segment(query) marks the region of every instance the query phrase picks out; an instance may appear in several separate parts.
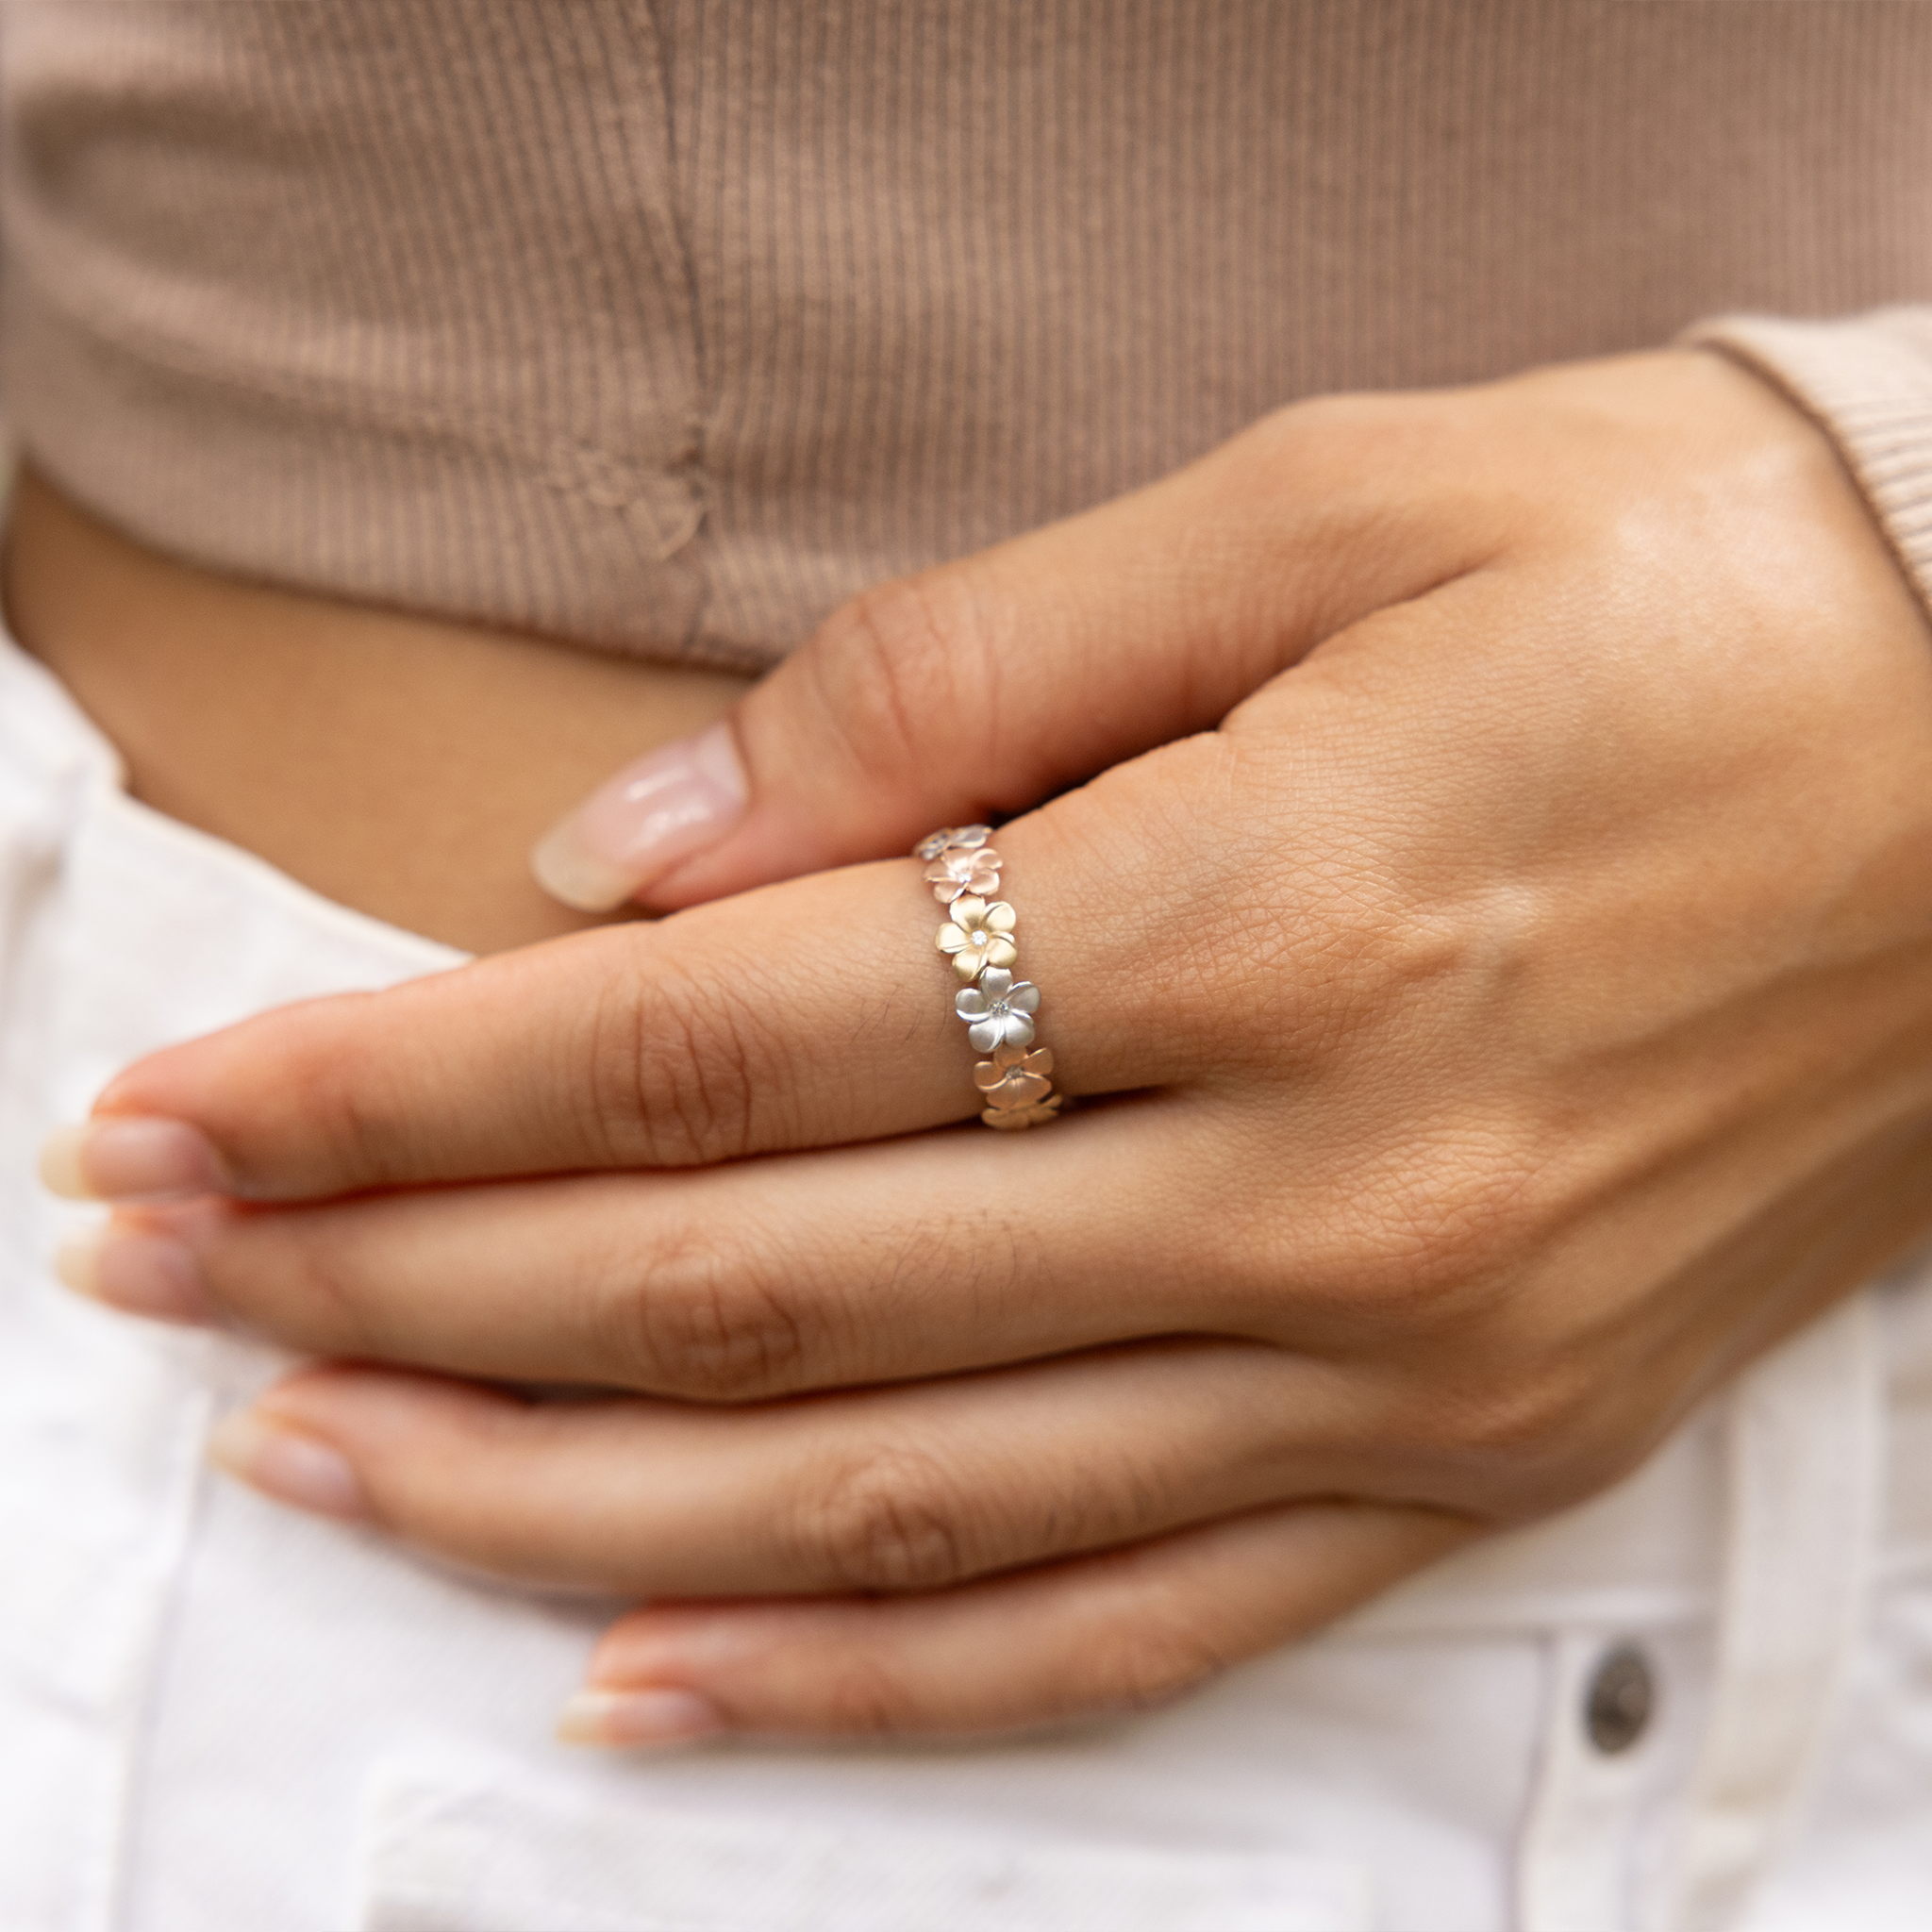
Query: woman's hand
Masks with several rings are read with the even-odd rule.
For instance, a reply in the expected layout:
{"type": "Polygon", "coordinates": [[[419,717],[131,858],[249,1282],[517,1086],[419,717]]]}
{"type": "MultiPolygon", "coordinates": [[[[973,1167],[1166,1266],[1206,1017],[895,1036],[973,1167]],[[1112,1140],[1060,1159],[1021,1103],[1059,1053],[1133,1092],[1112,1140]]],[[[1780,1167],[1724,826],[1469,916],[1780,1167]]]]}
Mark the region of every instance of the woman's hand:
{"type": "Polygon", "coordinates": [[[225,1456],[266,1489],[500,1574],[648,1595],[600,1651],[579,1731],[616,1740],[703,1729],[971,1731],[1141,1701],[1314,1626],[1467,1537],[1574,1503],[1627,1470],[1713,1385],[1874,1270],[1932,1221],[1932,642],[1919,609],[1823,438],[1751,376],[1698,353],[1549,371],[1489,389],[1290,408],[1169,481],[1066,525],[867,598],[784,667],[741,709],[750,807],[653,891],[683,904],[1092,778],[999,831],[1020,953],[1064,1088],[1091,1103],[1044,1132],[942,1131],[978,1110],[932,901],[908,860],[849,866],[374,994],[304,1004],[151,1058],[112,1083],[64,1170],[100,1196],[231,1195],[126,1208],[71,1271],[104,1299],[148,1313],[236,1321],[352,1365],[298,1375],[227,1430],[225,1456]],[[537,1403],[448,1376],[588,1385],[622,1394],[537,1403]]]}

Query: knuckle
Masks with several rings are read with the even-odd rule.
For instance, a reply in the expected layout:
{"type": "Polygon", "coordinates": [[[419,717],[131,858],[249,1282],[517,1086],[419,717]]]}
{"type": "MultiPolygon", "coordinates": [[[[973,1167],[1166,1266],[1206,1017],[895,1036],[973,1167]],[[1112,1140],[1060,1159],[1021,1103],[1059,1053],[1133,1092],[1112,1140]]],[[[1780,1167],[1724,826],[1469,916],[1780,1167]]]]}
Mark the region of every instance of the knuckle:
{"type": "Polygon", "coordinates": [[[833,1589],[872,1592],[910,1592],[944,1588],[969,1574],[955,1488],[931,1457],[900,1444],[877,1444],[845,1460],[818,1482],[803,1507],[797,1532],[808,1567],[833,1589]]]}
{"type": "Polygon", "coordinates": [[[1225,1670],[1233,1660],[1212,1639],[1196,1611],[1174,1604],[1158,1604],[1144,1607],[1141,1615],[1114,1624],[1095,1638],[1088,1665],[1096,1687],[1096,1700],[1139,1709],[1173,1701],[1225,1670]]]}
{"type": "Polygon", "coordinates": [[[340,995],[290,1015],[276,1053],[275,1081],[292,1116],[302,1121],[320,1145],[322,1171],[367,1185],[381,1185],[406,1176],[411,1141],[385,1041],[358,1024],[381,994],[358,992],[340,995]]]}
{"type": "Polygon", "coordinates": [[[1384,1172],[1371,1211],[1386,1267],[1384,1287],[1463,1321],[1506,1294],[1535,1245],[1539,1221],[1534,1160],[1465,1128],[1453,1150],[1441,1146],[1413,1150],[1400,1164],[1400,1172],[1384,1172]]]}
{"type": "Polygon", "coordinates": [[[1407,860],[1384,834],[1363,829],[1344,862],[1323,874],[1311,867],[1294,882],[1303,898],[1292,950],[1307,979],[1300,993],[1301,1008],[1316,1022],[1316,1046],[1424,1023],[1434,1006],[1473,986],[1486,969],[1488,938],[1470,919],[1435,908],[1407,874],[1407,860]]]}
{"type": "Polygon", "coordinates": [[[641,1272],[632,1263],[616,1303],[623,1313],[620,1357],[634,1364],[641,1386],[702,1401],[735,1404],[791,1391],[804,1385],[814,1350],[802,1305],[788,1277],[748,1252],[741,1239],[726,1253],[712,1234],[693,1228],[654,1250],[641,1272]]]}
{"type": "Polygon", "coordinates": [[[1248,433],[1278,458],[1285,457],[1298,469],[1334,467],[1333,482],[1344,483],[1362,477],[1363,466],[1379,467],[1397,452],[1412,462],[1441,461],[1453,457],[1466,440],[1466,405],[1452,392],[1423,391],[1342,391],[1296,399],[1263,417],[1248,433]]]}
{"type": "Polygon", "coordinates": [[[933,756],[936,730],[943,729],[947,747],[964,754],[962,768],[973,769],[973,743],[960,744],[960,734],[997,710],[997,658],[985,614],[964,571],[955,567],[877,586],[850,600],[826,620],[808,658],[823,717],[853,764],[871,783],[917,780],[933,756]]]}
{"type": "Polygon", "coordinates": [[[275,1218],[281,1223],[265,1244],[269,1251],[250,1271],[256,1279],[283,1284],[279,1299],[290,1307],[295,1326],[286,1331],[292,1338],[354,1353],[383,1354],[392,1338],[384,1320],[385,1299],[370,1295],[367,1271],[357,1264],[352,1246],[333,1238],[321,1215],[275,1218]]]}
{"type": "Polygon", "coordinates": [[[1492,540],[1481,534],[1494,519],[1468,508],[1479,490],[1494,491],[1491,451],[1473,430],[1468,406],[1442,392],[1338,393],[1297,401],[1262,419],[1227,446],[1230,460],[1223,480],[1236,515],[1245,507],[1269,506],[1297,535],[1294,557],[1301,599],[1316,623],[1325,627],[1355,622],[1388,601],[1362,602],[1372,586],[1410,582],[1415,572],[1458,574],[1454,558],[1480,555],[1492,540]],[[1445,520],[1440,508],[1441,491],[1430,482],[1453,489],[1459,514],[1445,520]],[[1390,475],[1404,475],[1415,487],[1391,494],[1390,475]]]}
{"type": "Polygon", "coordinates": [[[711,1164],[785,1138],[787,1124],[774,1115],[781,1108],[785,1083],[772,1076],[782,1058],[768,1023],[760,1017],[758,987],[660,962],[603,1000],[591,1017],[587,1047],[588,1100],[595,1141],[609,1165],[668,1167],[711,1164]]]}
{"type": "MultiPolygon", "coordinates": [[[[1273,410],[1238,436],[1228,447],[1258,472],[1253,482],[1278,491],[1289,478],[1304,490],[1311,479],[1324,481],[1332,487],[1348,487],[1356,481],[1378,441],[1414,415],[1386,395],[1343,391],[1303,398],[1273,410]]],[[[1412,405],[1419,399],[1406,396],[1401,401],[1412,405]]]]}
{"type": "Polygon", "coordinates": [[[410,1241],[419,1211],[419,1201],[404,1194],[373,1200],[223,1208],[190,1238],[199,1267],[217,1303],[260,1334],[285,1345],[328,1356],[403,1361],[419,1359],[428,1339],[419,1308],[420,1265],[410,1241]]]}
{"type": "Polygon", "coordinates": [[[1500,1316],[1535,1260],[1553,1217],[1534,1155],[1453,1123],[1437,1133],[1413,1134],[1332,1169],[1305,1175],[1293,1192],[1292,1208],[1250,1230],[1237,1251],[1236,1275],[1248,1296],[1263,1307],[1291,1281],[1296,1318],[1325,1315],[1337,1323],[1338,1339],[1372,1323],[1378,1348],[1399,1337],[1445,1342],[1470,1338],[1500,1316]]]}
{"type": "Polygon", "coordinates": [[[1537,1471],[1566,1460],[1590,1415],[1591,1402],[1582,1379],[1558,1364],[1543,1363],[1482,1374],[1463,1389],[1445,1391],[1428,1409],[1437,1453],[1474,1462],[1488,1471],[1537,1471]]]}
{"type": "Polygon", "coordinates": [[[1307,848],[1284,862],[1270,856],[1236,872],[1224,897],[1211,908],[1186,908],[1187,935],[1173,945],[1191,970],[1177,976],[1190,1025],[1209,1026],[1232,978],[1269,1017],[1266,1052],[1282,1070],[1320,1067],[1344,1048],[1357,1054],[1395,1042],[1410,1052],[1460,1015],[1460,1006],[1493,974],[1494,935],[1463,910],[1431,905],[1395,832],[1363,822],[1340,832],[1311,831],[1307,848]]]}
{"type": "Polygon", "coordinates": [[[1383,398],[1373,393],[1342,391],[1319,393],[1286,404],[1260,420],[1262,428],[1278,439],[1303,443],[1356,438],[1369,433],[1391,413],[1383,398]]]}
{"type": "Polygon", "coordinates": [[[828,1677],[824,1692],[823,1721],[830,1731],[841,1735],[884,1738],[916,1735],[930,1727],[930,1721],[901,1671],[881,1645],[864,1652],[847,1652],[828,1677]]]}
{"type": "Polygon", "coordinates": [[[1426,1374],[1406,1379],[1384,1440],[1421,1474],[1430,1502],[1476,1509],[1485,1519],[1505,1523],[1529,1520],[1581,1500],[1624,1473],[1634,1459],[1626,1432],[1608,1425],[1600,1376],[1567,1359],[1526,1359],[1493,1365],[1450,1379],[1426,1374]]]}

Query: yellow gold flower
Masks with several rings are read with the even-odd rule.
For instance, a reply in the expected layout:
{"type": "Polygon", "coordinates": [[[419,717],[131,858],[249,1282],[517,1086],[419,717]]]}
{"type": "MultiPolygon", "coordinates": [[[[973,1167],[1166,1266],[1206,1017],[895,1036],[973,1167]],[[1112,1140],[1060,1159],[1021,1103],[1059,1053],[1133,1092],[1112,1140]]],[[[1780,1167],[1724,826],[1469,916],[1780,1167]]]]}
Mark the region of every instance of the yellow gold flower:
{"type": "Polygon", "coordinates": [[[935,939],[939,950],[952,957],[956,971],[962,980],[973,981],[985,966],[1011,967],[1018,954],[1010,935],[1017,922],[1013,908],[1004,902],[990,903],[973,894],[958,898],[951,907],[952,922],[940,928],[935,939]]]}

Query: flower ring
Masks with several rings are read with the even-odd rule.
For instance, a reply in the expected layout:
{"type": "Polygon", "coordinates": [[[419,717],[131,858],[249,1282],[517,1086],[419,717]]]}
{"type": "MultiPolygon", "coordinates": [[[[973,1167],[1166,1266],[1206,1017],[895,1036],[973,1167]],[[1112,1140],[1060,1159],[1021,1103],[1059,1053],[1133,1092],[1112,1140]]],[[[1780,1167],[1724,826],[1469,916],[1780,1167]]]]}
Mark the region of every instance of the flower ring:
{"type": "Polygon", "coordinates": [[[1053,1053],[1035,1044],[1035,1016],[1041,999],[1037,986],[1012,976],[1017,957],[1015,908],[996,896],[1002,860],[986,842],[991,834],[984,824],[936,831],[912,848],[937,898],[949,908],[949,921],[935,934],[937,949],[949,958],[958,977],[968,983],[955,995],[955,1008],[975,1051],[987,1056],[973,1068],[983,1124],[1003,1131],[1024,1129],[1058,1119],[1064,1097],[1053,1090],[1053,1053]]]}

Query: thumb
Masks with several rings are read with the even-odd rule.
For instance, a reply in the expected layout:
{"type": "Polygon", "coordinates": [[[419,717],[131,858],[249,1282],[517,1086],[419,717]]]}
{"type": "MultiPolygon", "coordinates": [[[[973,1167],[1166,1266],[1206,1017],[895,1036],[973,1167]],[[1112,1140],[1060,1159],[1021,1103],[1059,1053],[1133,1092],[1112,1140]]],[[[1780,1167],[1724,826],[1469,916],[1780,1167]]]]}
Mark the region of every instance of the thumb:
{"type": "Polygon", "coordinates": [[[647,756],[615,774],[544,837],[531,861],[541,884],[568,904],[602,911],[631,898],[664,911],[810,871],[892,855],[938,824],[1009,816],[1142,751],[1214,725],[1241,700],[1345,624],[1439,584],[1474,564],[1412,491],[1396,503],[1373,448],[1391,400],[1356,399],[1282,411],[1187,469],[1129,495],[971,557],[867,591],[837,611],[716,725],[647,756]],[[1332,421],[1337,412],[1370,419],[1351,435],[1332,421]]]}

